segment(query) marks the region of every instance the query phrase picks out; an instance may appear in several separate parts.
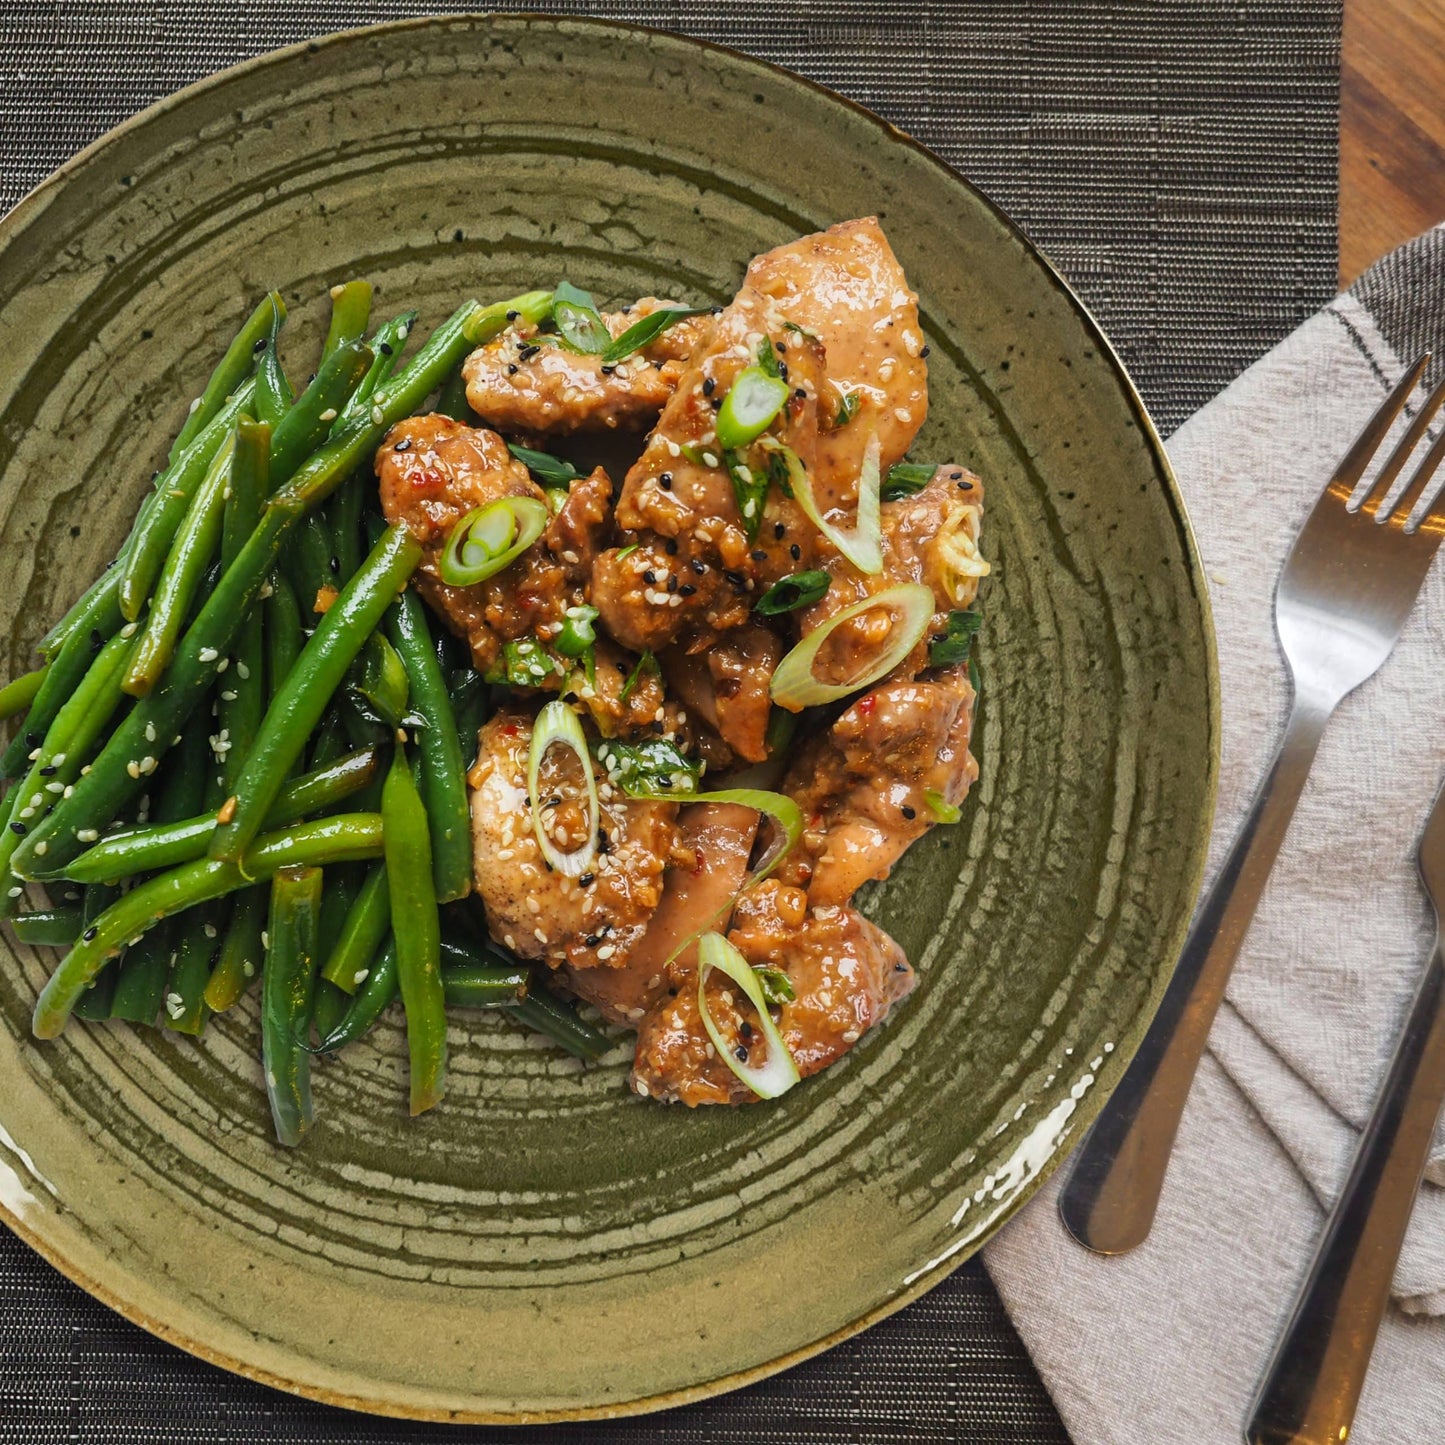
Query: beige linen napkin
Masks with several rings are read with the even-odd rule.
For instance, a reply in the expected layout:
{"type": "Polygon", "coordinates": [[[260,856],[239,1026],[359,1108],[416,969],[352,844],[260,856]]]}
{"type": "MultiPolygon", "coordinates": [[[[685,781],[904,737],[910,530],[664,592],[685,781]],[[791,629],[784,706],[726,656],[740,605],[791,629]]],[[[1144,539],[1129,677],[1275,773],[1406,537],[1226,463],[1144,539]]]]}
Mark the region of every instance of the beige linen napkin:
{"type": "MultiPolygon", "coordinates": [[[[1112,1261],[1092,1256],[1067,1237],[1056,1216],[1057,1180],[987,1250],[986,1263],[1079,1445],[1237,1442],[1248,1404],[1346,1166],[1435,931],[1414,873],[1414,842],[1445,768],[1445,562],[1437,563],[1393,656],[1376,677],[1342,705],[1329,730],[1239,962],[1187,1111],[1154,1235],[1140,1251],[1112,1261]]],[[[1180,429],[1168,444],[1205,560],[1218,633],[1223,706],[1223,768],[1210,875],[1233,837],[1282,731],[1289,689],[1273,632],[1273,588],[1290,543],[1331,470],[1425,335],[1445,348],[1445,229],[1407,246],[1296,331],[1180,429]]],[[[1412,1445],[1445,1440],[1445,1319],[1445,1239],[1445,1153],[1438,1147],[1418,1205],[1351,1445],[1412,1445]]]]}

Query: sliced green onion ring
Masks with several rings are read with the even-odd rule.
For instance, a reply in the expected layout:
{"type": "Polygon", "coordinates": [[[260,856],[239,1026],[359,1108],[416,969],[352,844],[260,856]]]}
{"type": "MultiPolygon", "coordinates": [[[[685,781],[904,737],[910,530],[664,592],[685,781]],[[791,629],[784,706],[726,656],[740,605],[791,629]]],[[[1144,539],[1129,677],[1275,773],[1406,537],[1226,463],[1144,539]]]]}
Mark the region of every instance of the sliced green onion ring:
{"type": "Polygon", "coordinates": [[[533,830],[544,858],[553,869],[564,876],[575,878],[586,872],[596,858],[600,820],[600,804],[587,741],[578,714],[564,702],[555,699],[541,709],[534,724],[530,744],[528,770],[528,790],[533,830]],[[542,801],[539,795],[540,766],[547,751],[554,743],[570,748],[578,758],[584,772],[588,812],[588,836],[585,845],[565,855],[558,850],[542,820],[542,801]]]}
{"type": "Polygon", "coordinates": [[[929,788],[924,790],[923,796],[926,805],[936,821],[942,824],[954,824],[961,820],[961,810],[959,806],[948,802],[945,796],[941,791],[929,788]]]}
{"type": "Polygon", "coordinates": [[[802,1080],[796,1062],[769,1012],[762,984],[752,967],[734,945],[718,932],[708,932],[699,940],[698,1007],[704,1026],[718,1054],[738,1078],[761,1099],[776,1099],[802,1080]],[[714,968],[724,972],[744,993],[757,1012],[757,1026],[767,1044],[767,1062],[758,1067],[737,1058],[735,1050],[742,1046],[725,1038],[712,1019],[704,987],[714,968]]]}
{"type": "Polygon", "coordinates": [[[808,517],[839,551],[861,572],[867,575],[877,575],[883,570],[880,500],[880,445],[876,433],[868,441],[858,479],[857,524],[852,530],[838,527],[824,517],[815,500],[807,471],[796,452],[773,439],[764,439],[762,444],[782,457],[787,467],[789,482],[794,496],[808,517]]]}
{"type": "Polygon", "coordinates": [[[504,497],[468,513],[458,521],[451,533],[438,565],[442,580],[452,586],[471,586],[503,570],[538,539],[548,523],[549,510],[543,501],[530,497],[504,497]]]}
{"type": "Polygon", "coordinates": [[[783,659],[771,679],[770,690],[773,701],[792,712],[842,699],[874,683],[896,668],[919,642],[930,624],[936,605],[932,588],[920,583],[900,583],[840,610],[799,642],[783,659]],[[856,675],[843,684],[820,683],[813,670],[818,652],[835,629],[863,613],[879,608],[890,608],[901,615],[896,618],[886,647],[856,675]]]}
{"type": "Polygon", "coordinates": [[[716,435],[718,446],[726,451],[741,448],[758,438],[778,415],[790,395],[790,386],[779,377],[769,375],[762,366],[749,366],[738,372],[716,417],[716,435]]]}

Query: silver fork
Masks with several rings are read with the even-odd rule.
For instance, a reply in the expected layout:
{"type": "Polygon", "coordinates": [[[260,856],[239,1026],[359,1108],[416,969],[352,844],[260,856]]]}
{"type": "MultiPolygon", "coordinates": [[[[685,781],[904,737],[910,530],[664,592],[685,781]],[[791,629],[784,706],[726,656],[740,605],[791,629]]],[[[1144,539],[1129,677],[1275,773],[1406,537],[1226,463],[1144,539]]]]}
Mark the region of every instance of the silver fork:
{"type": "Polygon", "coordinates": [[[1141,1244],[1151,1229],[1181,1115],[1227,981],[1286,833],[1328,720],[1343,698],[1374,674],[1391,652],[1445,532],[1445,506],[1438,498],[1416,528],[1408,521],[1445,455],[1445,431],[1433,442],[1394,505],[1387,497],[1445,399],[1445,380],[1429,394],[1359,505],[1351,505],[1352,495],[1426,369],[1429,354],[1418,358],[1376,412],[1336,469],[1298,535],[1277,584],[1275,624],[1292,683],[1292,702],[1282,744],[1237,838],[1197,915],[1161,1005],[1135,1058],[1082,1144],[1059,1201],[1063,1222],[1078,1241],[1103,1254],[1123,1253],[1141,1244]]]}
{"type": "Polygon", "coordinates": [[[1324,1230],[1309,1273],[1259,1389],[1244,1435],[1249,1445],[1336,1445],[1347,1439],[1390,1292],[1391,1283],[1445,1096],[1445,975],[1440,928],[1445,900],[1445,791],[1441,789],[1422,833],[1417,858],[1420,877],[1437,916],[1436,942],[1342,1190],[1324,1230]]]}

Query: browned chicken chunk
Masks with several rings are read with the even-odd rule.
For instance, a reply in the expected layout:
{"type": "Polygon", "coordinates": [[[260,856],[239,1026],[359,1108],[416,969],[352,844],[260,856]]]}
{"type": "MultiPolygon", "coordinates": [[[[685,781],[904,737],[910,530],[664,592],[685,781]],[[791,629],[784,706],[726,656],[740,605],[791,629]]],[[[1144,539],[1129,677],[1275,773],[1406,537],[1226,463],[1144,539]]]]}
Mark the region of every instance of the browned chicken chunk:
{"type": "MultiPolygon", "coordinates": [[[[687,358],[710,328],[712,318],[700,315],[676,322],[640,351],[614,365],[605,365],[600,355],[582,355],[554,342],[539,339],[534,327],[511,328],[471,354],[463,368],[469,404],[485,422],[500,429],[543,436],[613,429],[639,430],[652,424],[671,396],[687,358]]],[[[627,309],[602,315],[614,339],[635,323],[658,310],[680,305],[645,297],[627,309]]]]}
{"type": "MultiPolygon", "coordinates": [[[[488,721],[481,731],[479,754],[470,775],[476,884],[493,938],[521,956],[580,969],[621,967],[642,935],[661,897],[663,874],[674,842],[676,803],[625,800],[601,784],[599,851],[592,869],[574,880],[548,868],[534,832],[526,781],[533,719],[526,712],[505,709],[488,721]]],[[[560,852],[572,852],[586,843],[587,813],[580,766],[568,749],[549,748],[539,772],[543,822],[560,852]]]]}

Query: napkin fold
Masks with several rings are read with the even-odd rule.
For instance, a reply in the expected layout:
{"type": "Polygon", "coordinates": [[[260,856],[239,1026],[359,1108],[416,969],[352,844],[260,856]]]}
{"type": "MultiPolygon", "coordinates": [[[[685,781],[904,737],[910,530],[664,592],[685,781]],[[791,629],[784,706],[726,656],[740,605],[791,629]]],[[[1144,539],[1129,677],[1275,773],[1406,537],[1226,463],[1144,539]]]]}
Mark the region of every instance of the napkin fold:
{"type": "MultiPolygon", "coordinates": [[[[1078,1445],[1237,1441],[1255,1387],[1345,1172],[1434,938],[1434,920],[1414,872],[1415,842],[1445,768],[1445,564],[1436,563],[1392,657],[1374,678],[1344,702],[1331,723],[1233,977],[1186,1113],[1153,1235],[1137,1252],[1109,1261],[1089,1254],[1066,1235],[1057,1217],[1057,1179],[986,1251],[986,1262],[1078,1445]]],[[[1273,588],[1293,539],[1333,467],[1421,344],[1445,344],[1445,227],[1404,246],[1298,329],[1174,434],[1168,446],[1204,557],[1218,634],[1223,710],[1221,786],[1208,877],[1220,866],[1281,735],[1290,691],[1273,628],[1273,588]]],[[[1438,1141],[1394,1281],[1394,1295],[1352,1436],[1352,1445],[1396,1445],[1445,1439],[1445,1226],[1445,1150],[1438,1141]]]]}

